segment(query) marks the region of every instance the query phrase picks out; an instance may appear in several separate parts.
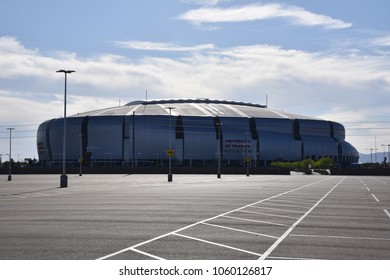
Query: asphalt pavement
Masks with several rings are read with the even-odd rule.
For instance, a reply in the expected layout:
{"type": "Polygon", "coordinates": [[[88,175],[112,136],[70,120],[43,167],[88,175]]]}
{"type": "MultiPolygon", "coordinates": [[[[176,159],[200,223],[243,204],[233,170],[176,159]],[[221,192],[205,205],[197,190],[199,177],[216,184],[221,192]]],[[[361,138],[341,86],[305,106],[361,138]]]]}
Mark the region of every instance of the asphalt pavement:
{"type": "Polygon", "coordinates": [[[49,260],[53,259],[68,260],[118,259],[143,260],[156,259],[195,260],[318,259],[369,260],[390,259],[390,177],[326,176],[309,175],[291,176],[263,175],[223,175],[219,180],[213,175],[174,175],[173,182],[168,183],[166,175],[69,175],[69,188],[59,188],[60,175],[14,175],[10,183],[4,175],[0,179],[0,260],[49,260]]]}

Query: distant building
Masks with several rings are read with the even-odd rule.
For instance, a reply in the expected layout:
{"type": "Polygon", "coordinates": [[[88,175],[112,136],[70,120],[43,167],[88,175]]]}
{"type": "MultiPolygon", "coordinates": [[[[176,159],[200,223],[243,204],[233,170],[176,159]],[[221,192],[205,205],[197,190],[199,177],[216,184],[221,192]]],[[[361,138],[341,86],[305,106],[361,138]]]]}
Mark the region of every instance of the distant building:
{"type": "MultiPolygon", "coordinates": [[[[298,161],[308,158],[315,160],[328,156],[341,165],[349,165],[358,162],[359,156],[357,150],[345,140],[345,128],[339,123],[311,118],[274,110],[261,105],[239,102],[201,99],[134,101],[122,106],[97,110],[67,117],[67,161],[77,164],[82,154],[84,165],[159,166],[167,166],[168,154],[172,155],[173,165],[188,166],[215,166],[220,152],[222,166],[240,166],[249,161],[252,167],[269,165],[273,161],[298,161]]],[[[63,129],[63,119],[59,118],[46,121],[39,126],[37,137],[39,160],[47,165],[59,165],[62,159],[63,129]]]]}

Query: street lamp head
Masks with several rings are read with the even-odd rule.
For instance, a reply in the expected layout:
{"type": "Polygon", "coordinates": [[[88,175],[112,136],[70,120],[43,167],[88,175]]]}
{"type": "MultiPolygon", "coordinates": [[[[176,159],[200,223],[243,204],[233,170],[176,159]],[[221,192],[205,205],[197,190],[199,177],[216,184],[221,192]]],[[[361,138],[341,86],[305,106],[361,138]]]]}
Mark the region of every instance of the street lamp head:
{"type": "Polygon", "coordinates": [[[75,72],[74,70],[59,70],[55,72],[60,73],[64,73],[69,74],[75,72]]]}

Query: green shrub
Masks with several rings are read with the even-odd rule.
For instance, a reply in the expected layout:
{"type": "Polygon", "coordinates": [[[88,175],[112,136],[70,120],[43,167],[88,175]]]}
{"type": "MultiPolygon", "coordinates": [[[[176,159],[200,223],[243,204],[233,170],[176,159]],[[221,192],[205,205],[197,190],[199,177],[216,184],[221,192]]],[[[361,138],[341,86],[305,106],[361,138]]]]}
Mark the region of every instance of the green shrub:
{"type": "Polygon", "coordinates": [[[306,174],[310,174],[312,173],[310,169],[316,169],[316,173],[317,172],[321,174],[330,174],[325,170],[332,168],[334,164],[334,161],[330,158],[321,158],[320,160],[316,161],[314,161],[310,159],[306,159],[302,161],[296,162],[283,162],[279,161],[270,163],[272,167],[283,168],[287,168],[291,171],[305,172],[306,174]]]}

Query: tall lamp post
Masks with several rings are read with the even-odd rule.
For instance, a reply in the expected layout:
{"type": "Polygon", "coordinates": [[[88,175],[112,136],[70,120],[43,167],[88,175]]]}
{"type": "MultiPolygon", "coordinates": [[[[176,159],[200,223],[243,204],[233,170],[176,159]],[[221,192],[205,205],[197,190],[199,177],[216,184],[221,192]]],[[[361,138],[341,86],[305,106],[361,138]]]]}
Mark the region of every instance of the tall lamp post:
{"type": "Polygon", "coordinates": [[[11,161],[11,154],[12,148],[11,150],[12,138],[12,130],[16,129],[14,128],[7,128],[7,131],[8,129],[10,133],[9,148],[9,170],[8,181],[12,181],[11,166],[12,166],[11,161]]]}
{"type": "Polygon", "coordinates": [[[373,163],[373,157],[372,156],[373,150],[378,150],[375,148],[366,148],[366,150],[370,150],[371,154],[371,163],[373,163]]]}
{"type": "Polygon", "coordinates": [[[168,181],[168,182],[172,182],[173,178],[172,171],[171,163],[171,159],[173,155],[174,151],[172,150],[171,143],[171,110],[175,108],[176,107],[167,107],[168,110],[169,108],[169,135],[168,139],[169,149],[167,152],[168,157],[169,161],[168,181]]]}
{"type": "Polygon", "coordinates": [[[63,188],[68,187],[68,178],[66,174],[66,112],[67,92],[67,74],[70,74],[74,72],[76,72],[72,70],[58,70],[57,73],[64,73],[65,75],[65,80],[64,99],[64,122],[63,127],[64,125],[63,134],[63,163],[62,174],[60,178],[60,188],[63,188]]]}
{"type": "Polygon", "coordinates": [[[250,133],[244,133],[247,135],[246,148],[245,147],[246,153],[245,157],[246,167],[246,176],[249,177],[249,171],[250,157],[250,153],[248,145],[250,145],[251,148],[251,145],[247,143],[251,143],[249,139],[250,139],[249,137],[250,133]]]}
{"type": "Polygon", "coordinates": [[[218,161],[217,178],[220,179],[221,177],[221,153],[222,155],[221,144],[222,140],[221,133],[221,128],[222,124],[220,121],[216,123],[218,126],[218,136],[217,151],[218,161]]]}
{"type": "Polygon", "coordinates": [[[82,143],[82,136],[84,135],[80,134],[80,151],[79,166],[79,176],[82,176],[82,169],[83,159],[83,155],[82,150],[83,152],[82,143]]]}
{"type": "Polygon", "coordinates": [[[388,146],[388,159],[390,162],[390,144],[386,145],[388,146]]]}

